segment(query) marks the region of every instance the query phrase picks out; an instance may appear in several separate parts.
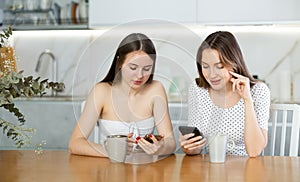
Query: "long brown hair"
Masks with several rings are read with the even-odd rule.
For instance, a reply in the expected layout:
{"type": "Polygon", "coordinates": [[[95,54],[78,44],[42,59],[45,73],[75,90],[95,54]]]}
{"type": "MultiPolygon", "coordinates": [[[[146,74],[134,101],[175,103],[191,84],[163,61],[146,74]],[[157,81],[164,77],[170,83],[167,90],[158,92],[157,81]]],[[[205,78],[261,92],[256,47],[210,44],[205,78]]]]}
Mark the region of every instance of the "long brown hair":
{"type": "Polygon", "coordinates": [[[121,80],[121,71],[120,71],[126,57],[126,55],[132,52],[137,51],[142,51],[146,53],[153,61],[152,71],[150,76],[146,82],[146,84],[152,82],[153,78],[153,74],[155,69],[156,57],[156,52],[155,47],[152,41],[146,35],[139,33],[132,33],[127,36],[123,39],[119,45],[114,57],[113,61],[108,73],[105,77],[101,82],[107,82],[111,84],[114,82],[117,82],[121,80]]]}
{"type": "Polygon", "coordinates": [[[226,66],[231,66],[233,69],[235,73],[242,75],[249,78],[250,80],[250,88],[254,85],[256,81],[249,72],[247,68],[239,45],[236,39],[232,33],[225,31],[218,31],[211,34],[203,41],[198,50],[197,54],[196,61],[199,77],[200,78],[196,78],[196,82],[199,87],[209,88],[210,86],[209,84],[204,77],[202,70],[202,54],[205,49],[213,49],[219,52],[220,58],[221,63],[226,66]]]}

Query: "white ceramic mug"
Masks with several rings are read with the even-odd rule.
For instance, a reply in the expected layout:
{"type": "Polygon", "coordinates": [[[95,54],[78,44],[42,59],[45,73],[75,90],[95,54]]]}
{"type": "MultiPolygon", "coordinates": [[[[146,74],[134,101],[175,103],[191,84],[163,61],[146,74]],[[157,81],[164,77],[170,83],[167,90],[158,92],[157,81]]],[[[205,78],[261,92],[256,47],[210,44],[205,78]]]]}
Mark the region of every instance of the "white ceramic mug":
{"type": "Polygon", "coordinates": [[[233,140],[228,140],[228,139],[227,135],[221,134],[216,134],[209,136],[208,139],[209,152],[210,162],[215,163],[224,163],[225,161],[226,155],[226,151],[228,143],[232,143],[232,146],[230,150],[231,150],[234,148],[235,144],[233,140]]]}
{"type": "Polygon", "coordinates": [[[110,160],[110,161],[115,163],[120,162],[124,162],[126,157],[127,149],[127,136],[125,135],[109,135],[105,141],[104,145],[110,160]]]}

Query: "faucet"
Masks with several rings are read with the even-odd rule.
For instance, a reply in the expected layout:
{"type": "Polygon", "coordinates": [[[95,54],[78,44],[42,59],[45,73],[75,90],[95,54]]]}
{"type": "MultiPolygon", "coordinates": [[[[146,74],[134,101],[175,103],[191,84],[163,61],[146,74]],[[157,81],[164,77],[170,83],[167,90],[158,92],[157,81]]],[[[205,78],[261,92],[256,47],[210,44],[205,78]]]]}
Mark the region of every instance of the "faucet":
{"type": "MultiPolygon", "coordinates": [[[[39,70],[42,59],[43,56],[46,55],[50,56],[50,57],[52,61],[52,82],[56,82],[58,77],[58,71],[57,73],[58,67],[57,61],[54,55],[49,49],[45,49],[40,55],[38,59],[37,65],[36,66],[35,71],[38,72],[39,70]]],[[[57,96],[57,92],[52,89],[51,96],[57,96]]]]}

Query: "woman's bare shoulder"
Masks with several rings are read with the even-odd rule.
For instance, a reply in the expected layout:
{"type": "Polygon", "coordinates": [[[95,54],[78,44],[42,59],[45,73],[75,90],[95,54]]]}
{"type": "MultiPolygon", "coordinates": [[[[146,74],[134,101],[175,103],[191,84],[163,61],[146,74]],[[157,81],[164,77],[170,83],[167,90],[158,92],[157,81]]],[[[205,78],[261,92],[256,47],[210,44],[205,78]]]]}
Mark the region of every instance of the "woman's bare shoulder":
{"type": "Polygon", "coordinates": [[[150,86],[149,84],[150,89],[155,89],[153,90],[160,91],[158,90],[163,91],[165,90],[165,89],[163,85],[160,81],[154,80],[150,83],[150,86]]]}
{"type": "Polygon", "coordinates": [[[93,89],[98,90],[110,90],[111,89],[111,85],[109,83],[105,82],[100,82],[96,84],[95,85],[93,89]]]}
{"type": "Polygon", "coordinates": [[[111,89],[111,85],[109,83],[101,82],[96,84],[95,84],[90,94],[94,94],[92,95],[97,96],[106,97],[109,92],[110,94],[111,89]]]}
{"type": "Polygon", "coordinates": [[[153,80],[149,85],[147,90],[147,94],[148,93],[151,95],[166,95],[166,92],[164,87],[162,83],[156,80],[153,80]]]}

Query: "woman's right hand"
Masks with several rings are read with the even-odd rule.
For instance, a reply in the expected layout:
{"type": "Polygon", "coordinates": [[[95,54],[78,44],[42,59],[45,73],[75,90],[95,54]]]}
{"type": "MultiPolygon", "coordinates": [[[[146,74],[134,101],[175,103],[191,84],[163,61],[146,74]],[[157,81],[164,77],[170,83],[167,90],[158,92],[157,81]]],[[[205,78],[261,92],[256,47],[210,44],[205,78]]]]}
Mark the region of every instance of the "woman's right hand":
{"type": "Polygon", "coordinates": [[[129,133],[127,136],[127,145],[128,143],[127,147],[128,145],[127,150],[127,155],[128,155],[132,152],[134,144],[135,144],[135,140],[132,138],[133,134],[134,133],[129,133]]]}
{"type": "Polygon", "coordinates": [[[202,138],[202,136],[193,137],[194,135],[194,133],[189,133],[191,134],[182,135],[180,132],[179,135],[179,141],[181,148],[183,152],[189,155],[193,155],[200,154],[201,151],[205,146],[207,142],[206,143],[206,138],[202,138]],[[192,137],[194,138],[189,138],[192,137]]]}
{"type": "Polygon", "coordinates": [[[150,134],[150,138],[153,142],[152,143],[148,141],[143,137],[137,137],[136,141],[140,148],[141,147],[144,151],[144,152],[148,154],[149,155],[158,155],[160,150],[162,149],[165,143],[163,134],[162,137],[160,140],[156,139],[156,137],[154,135],[150,134]]]}

